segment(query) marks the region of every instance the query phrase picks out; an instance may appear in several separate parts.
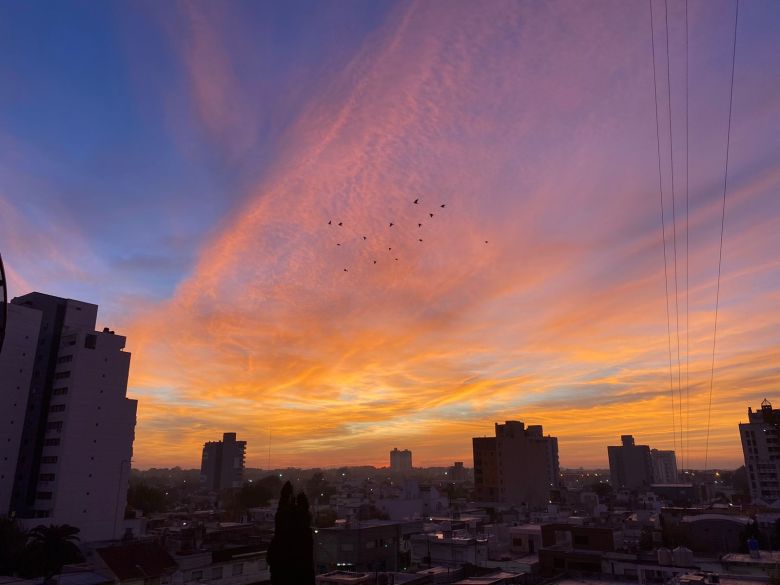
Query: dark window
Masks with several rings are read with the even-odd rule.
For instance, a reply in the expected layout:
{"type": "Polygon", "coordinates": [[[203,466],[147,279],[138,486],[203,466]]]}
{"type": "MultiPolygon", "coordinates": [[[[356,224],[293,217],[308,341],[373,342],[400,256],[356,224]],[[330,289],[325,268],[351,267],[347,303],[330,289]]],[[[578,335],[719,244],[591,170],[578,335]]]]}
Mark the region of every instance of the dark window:
{"type": "Polygon", "coordinates": [[[53,395],[64,395],[68,393],[68,388],[66,387],[62,387],[58,388],[53,389],[53,395]]]}
{"type": "Polygon", "coordinates": [[[55,474],[51,473],[44,473],[39,475],[39,480],[42,481],[54,481],[55,477],[55,474]]]}
{"type": "Polygon", "coordinates": [[[95,349],[96,347],[97,336],[93,334],[87,334],[85,340],[85,348],[90,349],[95,349]]]}
{"type": "Polygon", "coordinates": [[[63,404],[55,404],[50,406],[50,412],[61,412],[65,411],[65,405],[63,404]]]}
{"type": "Polygon", "coordinates": [[[589,544],[589,540],[587,535],[578,534],[574,534],[573,541],[575,545],[581,545],[586,546],[589,544]]]}
{"type": "Polygon", "coordinates": [[[48,422],[46,426],[46,430],[56,431],[60,431],[62,430],[63,422],[61,421],[51,421],[53,422],[48,422]]]}
{"type": "Polygon", "coordinates": [[[58,380],[62,379],[66,379],[70,377],[70,372],[68,371],[66,372],[60,372],[55,374],[54,378],[58,380]]]}
{"type": "Polygon", "coordinates": [[[36,494],[36,498],[39,499],[44,500],[48,500],[52,499],[52,492],[37,492],[36,494]]]}
{"type": "Polygon", "coordinates": [[[61,443],[59,438],[49,438],[44,440],[44,446],[57,446],[61,443]]]}
{"type": "Polygon", "coordinates": [[[59,457],[55,456],[44,456],[42,457],[41,458],[41,463],[46,464],[58,463],[57,462],[59,457]]]}
{"type": "Polygon", "coordinates": [[[70,362],[73,360],[73,355],[63,355],[58,358],[57,361],[58,364],[70,362]]]}

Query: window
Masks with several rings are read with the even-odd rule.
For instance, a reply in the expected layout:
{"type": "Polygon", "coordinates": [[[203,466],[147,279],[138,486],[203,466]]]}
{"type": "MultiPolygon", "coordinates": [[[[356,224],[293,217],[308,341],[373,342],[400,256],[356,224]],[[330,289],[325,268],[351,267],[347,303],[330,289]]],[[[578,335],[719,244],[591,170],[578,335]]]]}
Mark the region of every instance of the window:
{"type": "Polygon", "coordinates": [[[212,568],[211,573],[211,579],[213,580],[222,579],[223,575],[223,567],[219,566],[221,567],[216,567],[212,568]]]}
{"type": "Polygon", "coordinates": [[[197,581],[198,581],[202,580],[203,576],[203,571],[201,570],[196,570],[191,572],[191,579],[197,581]]]}
{"type": "Polygon", "coordinates": [[[234,576],[238,576],[243,574],[243,563],[239,563],[232,566],[232,575],[234,576]]]}
{"type": "Polygon", "coordinates": [[[46,424],[46,430],[49,431],[58,431],[58,432],[62,430],[63,422],[61,421],[51,421],[46,424]]]}
{"type": "Polygon", "coordinates": [[[65,395],[69,392],[67,387],[61,387],[59,388],[55,388],[53,391],[53,395],[65,395]]]}
{"type": "Polygon", "coordinates": [[[58,358],[57,361],[58,364],[71,362],[73,359],[73,355],[63,355],[58,358]]]}
{"type": "Polygon", "coordinates": [[[57,463],[59,457],[55,456],[44,456],[42,457],[41,458],[41,463],[44,464],[52,464],[57,463]]]}
{"type": "Polygon", "coordinates": [[[39,475],[39,480],[42,481],[54,481],[55,477],[55,474],[51,473],[43,473],[39,475]]]}
{"type": "Polygon", "coordinates": [[[65,405],[63,404],[55,404],[51,406],[49,410],[51,412],[61,412],[65,411],[65,405]]]}
{"type": "Polygon", "coordinates": [[[44,446],[58,446],[60,443],[60,439],[58,438],[50,438],[44,440],[44,446]]]}
{"type": "Polygon", "coordinates": [[[92,334],[88,334],[85,338],[85,343],[84,347],[88,349],[95,349],[96,347],[97,335],[92,334]]]}
{"type": "Polygon", "coordinates": [[[70,371],[65,371],[67,372],[62,372],[56,373],[54,377],[56,380],[65,379],[69,378],[71,373],[70,371]]]}
{"type": "Polygon", "coordinates": [[[48,500],[52,499],[52,492],[37,492],[36,494],[36,498],[39,499],[44,500],[48,500]]]}

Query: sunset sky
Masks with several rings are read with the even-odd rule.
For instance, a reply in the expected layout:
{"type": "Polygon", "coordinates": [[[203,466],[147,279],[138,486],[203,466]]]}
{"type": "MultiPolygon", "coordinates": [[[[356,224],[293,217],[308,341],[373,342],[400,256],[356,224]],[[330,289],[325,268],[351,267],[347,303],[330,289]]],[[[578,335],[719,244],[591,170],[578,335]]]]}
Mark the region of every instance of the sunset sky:
{"type": "MultiPolygon", "coordinates": [[[[386,465],[392,447],[412,449],[415,465],[471,463],[471,437],[492,434],[494,421],[520,419],[558,437],[562,466],[606,466],[606,447],[627,432],[655,448],[676,448],[686,467],[703,466],[708,401],[734,20],[734,0],[689,0],[689,23],[689,391],[686,382],[686,263],[685,2],[653,2],[672,335],[674,411],[670,378],[649,7],[648,1],[261,2],[0,2],[0,245],[14,297],[34,290],[100,304],[99,323],[127,336],[132,359],[128,396],[139,399],[133,466],[198,466],[202,443],[231,430],[248,441],[247,465],[265,468],[271,431],[271,466],[386,465]],[[669,33],[678,291],[675,295],[665,22],[669,33]],[[677,305],[680,325],[681,385],[677,385],[677,305]]],[[[780,402],[780,2],[751,0],[740,3],[709,465],[731,467],[741,463],[737,425],[764,397],[780,402]]]]}

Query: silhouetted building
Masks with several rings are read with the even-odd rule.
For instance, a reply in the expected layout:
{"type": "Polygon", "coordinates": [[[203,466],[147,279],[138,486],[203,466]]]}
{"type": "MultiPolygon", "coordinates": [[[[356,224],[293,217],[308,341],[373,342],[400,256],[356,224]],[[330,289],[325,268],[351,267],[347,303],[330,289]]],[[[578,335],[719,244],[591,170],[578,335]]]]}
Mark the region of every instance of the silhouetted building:
{"type": "Polygon", "coordinates": [[[246,441],[236,441],[236,433],[224,433],[222,441],[205,442],[203,449],[200,480],[202,488],[209,491],[217,491],[227,488],[238,488],[242,486],[245,460],[246,441]]]}
{"type": "Polygon", "coordinates": [[[466,481],[468,478],[468,474],[463,462],[454,462],[453,466],[449,468],[448,472],[450,481],[457,482],[466,481]]]}
{"type": "Polygon", "coordinates": [[[394,472],[407,472],[412,470],[412,452],[407,449],[401,451],[395,448],[390,453],[390,469],[394,472]]]}
{"type": "Polygon", "coordinates": [[[648,486],[653,483],[653,466],[649,447],[645,445],[636,445],[632,435],[621,435],[622,446],[608,446],[608,453],[612,488],[625,488],[633,490],[648,486]]]}
{"type": "Polygon", "coordinates": [[[663,450],[651,449],[651,458],[653,470],[653,482],[657,484],[676,484],[678,481],[678,470],[676,460],[676,453],[672,450],[663,450]]]}
{"type": "Polygon", "coordinates": [[[543,435],[542,425],[531,425],[526,428],[523,422],[508,421],[504,424],[495,424],[496,437],[473,438],[474,468],[474,477],[477,500],[494,501],[533,507],[542,507],[548,503],[551,489],[557,487],[560,473],[557,438],[543,435]]]}
{"type": "MultiPolygon", "coordinates": [[[[11,308],[17,348],[24,353],[32,338],[35,346],[31,375],[19,373],[27,382],[8,370],[8,363],[0,361],[0,403],[11,406],[13,424],[2,428],[14,428],[11,444],[18,444],[18,450],[3,451],[16,459],[15,474],[0,473],[1,493],[7,493],[9,483],[13,481],[10,512],[28,524],[70,524],[81,528],[81,541],[105,540],[121,537],[136,418],[137,401],[125,398],[131,355],[124,351],[125,338],[107,329],[95,331],[98,307],[92,304],[38,293],[32,293],[13,299],[11,308]]],[[[21,361],[12,360],[11,369],[29,368],[29,355],[23,355],[21,361]]]]}
{"type": "Polygon", "coordinates": [[[739,424],[740,434],[751,497],[754,503],[762,503],[775,507],[780,507],[780,412],[772,408],[771,403],[765,399],[762,403],[759,411],[754,412],[750,406],[748,410],[748,422],[739,424]]]}
{"type": "Polygon", "coordinates": [[[16,305],[8,305],[7,335],[3,350],[0,354],[0,429],[0,491],[0,517],[6,516],[11,511],[11,499],[27,405],[41,321],[41,312],[16,305]]]}

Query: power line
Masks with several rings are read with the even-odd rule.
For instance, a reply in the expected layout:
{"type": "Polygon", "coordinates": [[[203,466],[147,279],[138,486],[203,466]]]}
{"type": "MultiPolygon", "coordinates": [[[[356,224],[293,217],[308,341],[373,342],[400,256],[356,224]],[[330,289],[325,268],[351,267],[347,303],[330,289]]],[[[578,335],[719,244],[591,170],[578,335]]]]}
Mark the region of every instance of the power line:
{"type": "Polygon", "coordinates": [[[685,276],[686,336],[686,452],[688,456],[688,464],[690,468],[690,348],[689,325],[689,202],[689,48],[688,7],[688,0],[685,0],[685,136],[685,165],[686,169],[685,176],[686,222],[685,226],[686,238],[686,272],[685,276]]]}
{"type": "Polygon", "coordinates": [[[664,264],[665,288],[668,344],[669,364],[669,372],[672,412],[673,440],[675,451],[677,447],[677,436],[675,416],[673,374],[671,344],[671,336],[669,302],[667,257],[666,248],[664,207],[660,145],[660,134],[659,113],[657,91],[657,83],[655,49],[654,36],[654,26],[652,0],[649,0],[650,16],[653,81],[657,143],[657,151],[661,221],[664,264]]]}
{"type": "Polygon", "coordinates": [[[714,371],[719,301],[723,244],[725,221],[726,198],[728,181],[728,172],[730,145],[730,137],[732,117],[733,93],[734,83],[736,48],[739,8],[739,0],[736,0],[734,26],[732,54],[732,69],[731,74],[726,147],[723,187],[721,224],[716,293],[714,322],[711,369],[708,408],[707,427],[705,445],[704,470],[707,470],[712,401],[712,395],[714,379],[714,371]]]}
{"type": "Polygon", "coordinates": [[[666,55],[667,69],[667,96],[669,135],[670,145],[669,151],[672,204],[673,230],[674,285],[675,291],[675,303],[677,366],[678,402],[679,413],[681,458],[684,462],[685,453],[683,439],[683,421],[681,375],[680,340],[679,307],[678,276],[676,214],[676,201],[674,175],[674,155],[672,119],[671,87],[669,37],[670,37],[668,19],[668,0],[664,0],[665,10],[666,55]]]}

